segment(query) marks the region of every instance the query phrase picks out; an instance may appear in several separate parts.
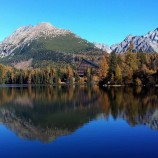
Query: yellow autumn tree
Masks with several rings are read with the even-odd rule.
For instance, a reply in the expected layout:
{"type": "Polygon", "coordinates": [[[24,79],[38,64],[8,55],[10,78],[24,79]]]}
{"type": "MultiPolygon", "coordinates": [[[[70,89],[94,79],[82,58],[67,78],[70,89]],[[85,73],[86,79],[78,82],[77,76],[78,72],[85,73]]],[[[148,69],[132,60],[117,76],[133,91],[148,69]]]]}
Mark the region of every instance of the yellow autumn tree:
{"type": "Polygon", "coordinates": [[[68,65],[67,68],[67,76],[68,82],[73,82],[73,72],[72,68],[68,65]]]}
{"type": "Polygon", "coordinates": [[[115,73],[116,82],[117,84],[121,84],[122,82],[122,73],[121,69],[119,65],[117,65],[115,73]]]}
{"type": "Polygon", "coordinates": [[[99,70],[98,69],[99,78],[102,79],[106,78],[108,73],[109,66],[105,57],[103,57],[100,63],[99,70]]]}

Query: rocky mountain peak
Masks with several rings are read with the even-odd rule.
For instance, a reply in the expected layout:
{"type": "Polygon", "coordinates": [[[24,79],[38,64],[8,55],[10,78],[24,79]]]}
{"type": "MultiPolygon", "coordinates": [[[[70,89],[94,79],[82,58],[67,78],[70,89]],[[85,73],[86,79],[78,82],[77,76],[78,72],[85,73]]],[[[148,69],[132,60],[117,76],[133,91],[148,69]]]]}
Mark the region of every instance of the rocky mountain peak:
{"type": "Polygon", "coordinates": [[[108,53],[112,53],[110,52],[112,51],[108,45],[101,43],[94,43],[95,47],[104,51],[108,53]]]}
{"type": "Polygon", "coordinates": [[[38,24],[33,28],[37,30],[37,29],[44,30],[51,30],[58,29],[50,23],[48,22],[42,22],[38,24]]]}
{"type": "Polygon", "coordinates": [[[131,35],[129,35],[124,39],[126,40],[129,41],[127,40],[132,40],[133,36],[134,35],[129,34],[131,35]]]}
{"type": "Polygon", "coordinates": [[[128,48],[131,42],[132,44],[133,42],[134,47],[134,51],[139,51],[141,49],[144,51],[142,52],[151,53],[158,53],[158,28],[153,31],[148,32],[146,35],[142,36],[134,36],[130,35],[126,37],[124,41],[118,44],[113,45],[112,44],[111,49],[117,52],[118,53],[122,53],[126,52],[126,51],[128,48]]]}
{"type": "Polygon", "coordinates": [[[39,26],[47,27],[50,28],[48,27],[53,27],[53,25],[51,23],[47,22],[42,22],[36,25],[39,26]]]}
{"type": "Polygon", "coordinates": [[[10,63],[16,65],[13,63],[20,63],[20,65],[25,63],[26,62],[31,61],[35,61],[36,62],[40,60],[52,59],[56,62],[61,56],[61,60],[66,61],[66,62],[71,60],[70,53],[74,53],[87,52],[90,50],[94,50],[94,45],[86,40],[80,37],[68,30],[58,28],[47,22],[43,22],[41,23],[40,23],[35,26],[25,26],[21,27],[8,37],[1,43],[0,44],[0,58],[3,62],[6,61],[10,60],[10,63]]]}
{"type": "Polygon", "coordinates": [[[151,39],[149,40],[157,41],[158,43],[158,28],[153,31],[150,31],[149,33],[144,36],[145,37],[151,39]]]}
{"type": "Polygon", "coordinates": [[[50,23],[46,22],[42,22],[35,26],[29,25],[31,26],[24,26],[17,29],[13,34],[8,37],[4,39],[4,41],[0,43],[0,56],[3,57],[10,55],[16,49],[20,47],[23,49],[23,47],[30,44],[33,40],[37,40],[42,37],[46,39],[47,38],[54,38],[58,36],[64,36],[71,33],[71,32],[67,30],[61,29],[55,27],[50,23]]]}

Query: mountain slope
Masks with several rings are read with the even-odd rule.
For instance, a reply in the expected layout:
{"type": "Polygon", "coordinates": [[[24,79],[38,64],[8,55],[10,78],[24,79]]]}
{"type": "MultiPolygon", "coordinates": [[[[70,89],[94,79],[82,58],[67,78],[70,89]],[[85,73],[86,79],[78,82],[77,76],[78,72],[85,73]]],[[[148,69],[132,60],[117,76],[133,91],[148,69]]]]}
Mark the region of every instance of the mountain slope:
{"type": "Polygon", "coordinates": [[[33,59],[34,61],[45,60],[52,60],[56,62],[58,60],[56,59],[65,60],[66,55],[78,54],[81,52],[86,52],[95,48],[94,44],[91,43],[79,37],[73,33],[68,30],[59,29],[53,26],[49,23],[41,23],[36,26],[30,26],[22,27],[16,30],[11,36],[7,37],[4,41],[0,43],[0,61],[5,63],[6,62],[12,63],[17,61],[33,59]]]}
{"type": "Polygon", "coordinates": [[[111,49],[118,53],[122,53],[126,52],[130,44],[132,43],[134,47],[134,50],[132,51],[139,51],[141,48],[143,52],[149,53],[153,53],[157,52],[158,54],[158,28],[156,29],[155,30],[150,32],[143,36],[134,36],[130,35],[127,37],[126,37],[124,41],[118,44],[113,45],[112,44],[111,49]]]}
{"type": "Polygon", "coordinates": [[[95,47],[108,53],[111,53],[112,50],[111,49],[108,45],[101,43],[94,43],[95,47]]]}

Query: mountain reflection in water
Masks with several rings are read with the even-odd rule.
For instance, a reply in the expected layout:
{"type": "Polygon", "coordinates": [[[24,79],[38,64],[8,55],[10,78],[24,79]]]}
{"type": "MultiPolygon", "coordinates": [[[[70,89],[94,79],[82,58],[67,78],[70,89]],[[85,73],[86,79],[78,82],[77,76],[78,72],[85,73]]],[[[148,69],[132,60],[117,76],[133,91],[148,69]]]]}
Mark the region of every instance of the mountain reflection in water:
{"type": "Polygon", "coordinates": [[[140,125],[144,125],[150,127],[151,129],[158,130],[158,89],[156,88],[149,89],[143,88],[131,89],[133,88],[108,88],[101,90],[96,86],[92,87],[26,87],[0,87],[0,122],[6,126],[20,137],[31,140],[39,140],[43,142],[48,142],[52,141],[56,138],[63,135],[67,135],[73,132],[87,123],[99,117],[109,118],[111,116],[115,119],[122,119],[128,122],[129,125],[133,126],[140,125]]]}

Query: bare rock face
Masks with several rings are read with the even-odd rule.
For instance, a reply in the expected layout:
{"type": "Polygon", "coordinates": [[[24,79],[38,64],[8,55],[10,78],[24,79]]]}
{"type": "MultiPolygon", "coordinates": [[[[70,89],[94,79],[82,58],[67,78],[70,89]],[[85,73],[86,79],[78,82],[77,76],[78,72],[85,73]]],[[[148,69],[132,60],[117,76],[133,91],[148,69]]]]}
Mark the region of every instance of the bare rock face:
{"type": "Polygon", "coordinates": [[[27,26],[21,27],[18,29],[10,36],[5,39],[4,40],[4,41],[0,43],[0,57],[4,57],[12,54],[12,52],[14,56],[14,50],[16,50],[18,48],[23,49],[26,45],[29,46],[32,41],[35,40],[36,40],[42,37],[47,38],[54,38],[58,36],[64,36],[71,33],[70,31],[62,29],[57,28],[52,25],[52,24],[44,22],[45,23],[39,23],[38,25],[34,26],[27,26]]]}
{"type": "MultiPolygon", "coordinates": [[[[78,52],[82,50],[85,51],[94,48],[94,47],[107,52],[108,53],[112,53],[110,52],[115,51],[117,53],[122,53],[126,52],[130,44],[132,43],[134,47],[133,51],[135,52],[140,50],[140,48],[143,52],[150,53],[158,53],[158,28],[153,31],[151,31],[145,35],[143,36],[134,36],[130,35],[126,37],[124,41],[118,44],[112,45],[110,48],[108,45],[100,43],[95,43],[93,44],[87,41],[72,33],[71,31],[58,28],[47,22],[42,22],[35,26],[29,25],[31,26],[25,26],[21,27],[18,29],[11,35],[5,39],[3,40],[5,41],[0,42],[0,58],[3,58],[9,56],[11,57],[22,52],[28,52],[37,51],[37,47],[42,47],[42,42],[48,43],[46,47],[49,47],[49,49],[45,49],[45,43],[44,46],[44,51],[49,51],[47,50],[62,52],[66,52],[66,51],[70,52],[70,50],[73,50],[73,52],[78,52]],[[36,41],[36,47],[32,47],[35,46],[34,42],[32,41],[36,41]]],[[[33,57],[31,55],[31,57],[29,59],[33,57]]],[[[20,60],[21,62],[21,57],[20,60]]]]}
{"type": "Polygon", "coordinates": [[[111,53],[112,52],[111,48],[107,45],[102,43],[94,43],[95,47],[104,51],[108,53],[111,53]]]}
{"type": "Polygon", "coordinates": [[[150,31],[150,32],[143,36],[136,36],[130,35],[125,38],[125,40],[120,43],[116,44],[115,44],[110,47],[108,45],[100,43],[94,43],[95,47],[96,47],[102,50],[107,52],[108,53],[112,53],[110,52],[115,51],[117,53],[125,53],[129,47],[132,43],[134,47],[133,52],[136,52],[140,50],[140,48],[143,52],[148,53],[158,53],[158,28],[153,31],[150,31]]]}
{"type": "Polygon", "coordinates": [[[158,28],[153,31],[150,31],[150,32],[143,36],[134,36],[130,35],[127,37],[126,37],[124,41],[118,44],[112,45],[110,48],[114,51],[118,53],[122,53],[126,52],[130,44],[132,43],[134,47],[134,50],[132,51],[139,51],[140,49],[144,52],[149,53],[158,53],[158,28]]]}

